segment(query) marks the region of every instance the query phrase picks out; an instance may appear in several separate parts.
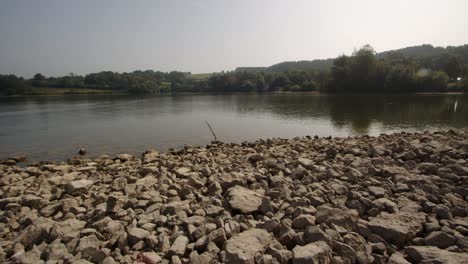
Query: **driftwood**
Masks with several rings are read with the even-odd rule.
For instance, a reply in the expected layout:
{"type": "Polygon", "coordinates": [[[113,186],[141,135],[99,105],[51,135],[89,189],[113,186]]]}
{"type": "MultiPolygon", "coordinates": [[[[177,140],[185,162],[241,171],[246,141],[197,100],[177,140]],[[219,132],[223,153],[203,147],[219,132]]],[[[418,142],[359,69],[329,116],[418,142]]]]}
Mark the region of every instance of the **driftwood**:
{"type": "Polygon", "coordinates": [[[209,123],[206,121],[205,121],[211,132],[214,137],[215,141],[217,141],[217,137],[209,123]]]}

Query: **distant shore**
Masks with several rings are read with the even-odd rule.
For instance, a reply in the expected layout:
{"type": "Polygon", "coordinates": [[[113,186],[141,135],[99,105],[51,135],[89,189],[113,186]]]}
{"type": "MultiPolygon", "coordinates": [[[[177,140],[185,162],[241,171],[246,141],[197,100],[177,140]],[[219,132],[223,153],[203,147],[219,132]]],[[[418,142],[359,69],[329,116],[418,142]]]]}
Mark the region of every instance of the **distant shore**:
{"type": "Polygon", "coordinates": [[[75,88],[46,88],[27,94],[2,96],[0,94],[0,98],[25,98],[30,97],[53,96],[83,95],[135,95],[144,96],[167,95],[202,95],[211,94],[215,95],[222,94],[302,94],[325,95],[338,95],[342,94],[347,95],[378,95],[382,94],[403,95],[407,94],[422,95],[462,95],[467,93],[461,91],[447,92],[413,92],[383,93],[361,92],[363,93],[349,92],[350,93],[342,92],[334,92],[312,91],[300,91],[296,92],[290,91],[279,91],[263,93],[253,92],[232,92],[226,93],[194,92],[184,92],[170,93],[168,92],[152,94],[134,94],[123,91],[119,92],[108,90],[81,89],[75,88]]]}

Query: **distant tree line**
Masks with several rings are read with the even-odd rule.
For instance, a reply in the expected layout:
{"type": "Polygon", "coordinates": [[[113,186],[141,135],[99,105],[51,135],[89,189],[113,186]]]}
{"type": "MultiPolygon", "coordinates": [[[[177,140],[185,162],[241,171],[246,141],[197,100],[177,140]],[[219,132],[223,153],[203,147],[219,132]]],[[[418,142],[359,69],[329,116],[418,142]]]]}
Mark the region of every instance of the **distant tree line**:
{"type": "Polygon", "coordinates": [[[185,72],[136,71],[129,73],[119,73],[108,71],[93,73],[82,76],[71,74],[61,77],[47,77],[39,73],[30,79],[26,79],[12,75],[0,75],[0,94],[7,95],[32,93],[37,87],[62,88],[81,88],[105,90],[138,94],[192,92],[210,92],[215,93],[238,92],[305,92],[312,91],[357,93],[362,92],[380,93],[387,92],[443,92],[449,90],[468,90],[468,45],[457,47],[450,47],[446,49],[422,46],[418,49],[411,48],[377,54],[371,46],[367,45],[355,51],[351,56],[342,55],[335,59],[330,67],[307,69],[290,69],[286,71],[274,72],[238,70],[229,72],[216,73],[207,78],[198,79],[185,72]],[[408,54],[417,54],[416,50],[425,56],[409,56],[408,54]]]}

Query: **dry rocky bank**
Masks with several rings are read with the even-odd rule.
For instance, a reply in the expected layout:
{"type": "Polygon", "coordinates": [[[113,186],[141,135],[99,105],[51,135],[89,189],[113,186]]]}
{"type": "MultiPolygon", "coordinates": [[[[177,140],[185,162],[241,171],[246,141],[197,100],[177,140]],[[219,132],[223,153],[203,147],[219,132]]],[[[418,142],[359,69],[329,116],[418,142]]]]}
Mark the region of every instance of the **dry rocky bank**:
{"type": "Polygon", "coordinates": [[[447,131],[421,134],[399,133],[377,137],[272,139],[240,144],[213,143],[205,147],[187,147],[180,151],[164,153],[149,150],[139,158],[124,153],[115,157],[104,156],[94,159],[74,158],[62,163],[38,163],[23,167],[0,164],[0,262],[21,263],[301,263],[468,263],[468,132],[447,131]]]}

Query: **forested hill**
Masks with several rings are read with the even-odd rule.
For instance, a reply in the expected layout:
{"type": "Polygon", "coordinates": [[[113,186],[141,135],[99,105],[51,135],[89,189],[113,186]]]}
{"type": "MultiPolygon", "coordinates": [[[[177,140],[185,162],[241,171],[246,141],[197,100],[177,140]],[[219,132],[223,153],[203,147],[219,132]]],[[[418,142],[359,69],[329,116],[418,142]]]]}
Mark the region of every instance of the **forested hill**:
{"type": "MultiPolygon", "coordinates": [[[[393,50],[381,52],[376,54],[377,58],[385,59],[396,54],[400,54],[406,57],[411,57],[416,58],[424,64],[433,64],[429,61],[435,61],[443,60],[447,55],[456,56],[461,63],[468,64],[468,45],[441,47],[435,47],[428,44],[424,44],[419,46],[414,46],[393,50]]],[[[331,59],[316,60],[289,61],[283,62],[266,67],[239,67],[234,71],[241,72],[284,72],[290,70],[303,70],[308,71],[313,70],[318,71],[327,70],[331,68],[333,64],[334,58],[329,58],[331,59]]]]}
{"type": "Polygon", "coordinates": [[[239,68],[235,71],[207,74],[192,74],[185,72],[163,72],[150,70],[119,73],[110,71],[91,73],[83,76],[72,74],[60,77],[47,77],[38,72],[31,80],[13,75],[0,75],[0,95],[41,94],[48,92],[56,92],[61,89],[68,93],[84,92],[99,93],[107,92],[145,94],[191,92],[213,92],[217,93],[232,92],[305,92],[313,91],[354,93],[365,92],[375,93],[412,92],[425,92],[468,91],[468,45],[442,48],[425,45],[378,53],[369,45],[365,45],[348,56],[342,55],[334,59],[280,63],[266,68],[257,67],[239,68]]]}

